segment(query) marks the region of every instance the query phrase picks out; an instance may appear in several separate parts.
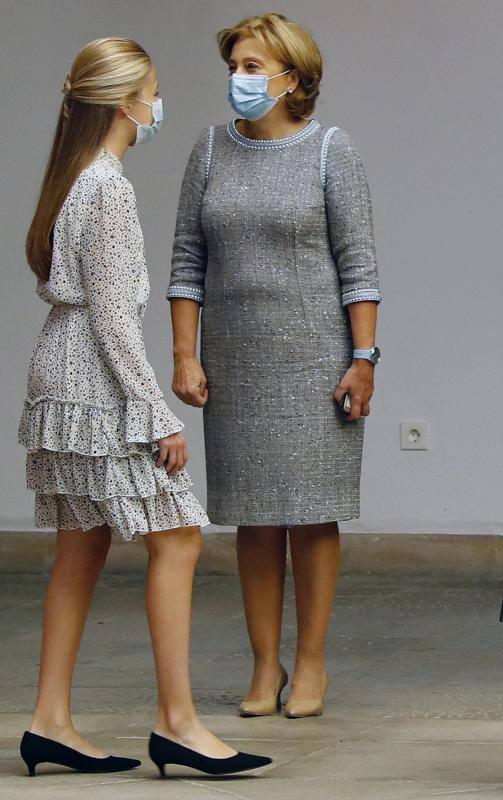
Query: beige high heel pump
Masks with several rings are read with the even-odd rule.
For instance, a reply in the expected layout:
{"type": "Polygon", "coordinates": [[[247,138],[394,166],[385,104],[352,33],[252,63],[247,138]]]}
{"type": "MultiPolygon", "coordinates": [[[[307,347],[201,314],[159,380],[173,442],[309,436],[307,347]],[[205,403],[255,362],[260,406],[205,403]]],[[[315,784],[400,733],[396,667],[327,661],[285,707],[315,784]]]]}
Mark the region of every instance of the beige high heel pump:
{"type": "Polygon", "coordinates": [[[281,710],[281,693],[288,681],[288,673],[281,664],[281,674],[275,689],[274,693],[271,697],[264,700],[243,700],[239,706],[239,714],[244,717],[271,715],[281,710]]]}
{"type": "Polygon", "coordinates": [[[317,716],[323,714],[323,698],[329,682],[327,671],[324,672],[321,696],[322,697],[314,699],[306,699],[293,705],[289,700],[285,707],[284,715],[288,718],[298,718],[310,716],[317,716]]]}

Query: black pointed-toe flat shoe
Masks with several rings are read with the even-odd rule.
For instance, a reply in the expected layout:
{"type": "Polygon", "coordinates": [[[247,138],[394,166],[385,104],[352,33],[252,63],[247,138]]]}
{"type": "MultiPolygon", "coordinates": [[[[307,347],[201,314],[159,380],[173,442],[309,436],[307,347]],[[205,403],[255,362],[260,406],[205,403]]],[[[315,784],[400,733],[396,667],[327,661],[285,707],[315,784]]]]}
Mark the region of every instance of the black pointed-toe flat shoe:
{"type": "Polygon", "coordinates": [[[113,772],[124,771],[138,767],[142,762],[138,759],[114,756],[100,757],[93,757],[82,753],[75,749],[61,743],[26,730],[23,735],[20,745],[20,754],[26,764],[30,776],[35,776],[36,766],[41,763],[51,763],[69,767],[80,772],[90,773],[113,772]]]}
{"type": "Polygon", "coordinates": [[[271,763],[273,759],[267,756],[256,755],[239,751],[231,757],[217,758],[207,756],[156,733],[152,731],[149,742],[149,755],[158,768],[162,777],[166,777],[165,765],[181,765],[197,769],[208,774],[217,775],[221,774],[234,773],[261,767],[271,763]]]}

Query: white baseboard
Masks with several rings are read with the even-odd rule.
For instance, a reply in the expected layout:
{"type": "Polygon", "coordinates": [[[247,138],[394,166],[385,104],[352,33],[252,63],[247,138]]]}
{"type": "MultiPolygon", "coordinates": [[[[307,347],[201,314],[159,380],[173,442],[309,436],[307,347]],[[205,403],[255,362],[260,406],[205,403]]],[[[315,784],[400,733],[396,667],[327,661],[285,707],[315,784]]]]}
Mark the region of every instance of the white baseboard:
{"type": "MultiPolygon", "coordinates": [[[[441,534],[464,535],[503,535],[503,521],[494,521],[438,520],[382,518],[361,517],[360,519],[340,521],[339,526],[341,533],[390,534],[441,534]]],[[[19,517],[15,518],[0,514],[0,532],[10,532],[29,533],[51,529],[41,529],[34,526],[32,517],[19,517]]],[[[201,529],[203,534],[235,532],[235,526],[226,526],[210,524],[201,529]]]]}

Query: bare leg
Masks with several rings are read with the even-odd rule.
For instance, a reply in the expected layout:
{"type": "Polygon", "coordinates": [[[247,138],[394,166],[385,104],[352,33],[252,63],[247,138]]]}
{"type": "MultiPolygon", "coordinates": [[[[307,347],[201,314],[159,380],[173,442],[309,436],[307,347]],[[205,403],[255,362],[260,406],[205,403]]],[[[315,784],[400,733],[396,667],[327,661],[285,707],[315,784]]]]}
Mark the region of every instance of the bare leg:
{"type": "Polygon", "coordinates": [[[208,731],[197,716],[192,697],[189,672],[191,606],[194,572],[201,547],[201,534],[199,526],[186,526],[162,532],[153,532],[143,535],[149,556],[146,593],[146,606],[153,648],[158,687],[158,710],[155,731],[203,754],[216,758],[232,756],[237,752],[208,731]]]}
{"type": "Polygon", "coordinates": [[[290,546],[295,589],[298,632],[296,660],[290,697],[292,702],[319,696],[325,667],[325,646],[331,610],[334,597],[340,557],[340,541],[338,525],[336,521],[320,524],[293,526],[289,531],[290,546]]]}
{"type": "Polygon", "coordinates": [[[74,729],[71,714],[71,684],[75,664],[86,619],[96,582],[104,564],[111,543],[111,533],[108,526],[104,525],[85,532],[81,530],[58,530],[54,563],[46,594],[43,626],[39,686],[34,717],[28,730],[56,740],[91,756],[100,757],[108,755],[82,738],[74,729]]]}
{"type": "Polygon", "coordinates": [[[254,669],[250,689],[244,700],[260,700],[268,698],[274,691],[280,672],[279,650],[280,644],[286,562],[287,529],[279,526],[237,526],[237,555],[247,628],[254,657],[254,669]]]}

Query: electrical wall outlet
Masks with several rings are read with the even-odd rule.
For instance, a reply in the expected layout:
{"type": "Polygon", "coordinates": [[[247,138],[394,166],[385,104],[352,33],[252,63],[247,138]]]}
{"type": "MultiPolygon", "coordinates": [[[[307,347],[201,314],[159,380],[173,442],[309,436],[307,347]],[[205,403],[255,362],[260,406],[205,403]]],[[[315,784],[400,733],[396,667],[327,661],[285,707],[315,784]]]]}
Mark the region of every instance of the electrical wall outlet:
{"type": "Polygon", "coordinates": [[[429,434],[428,423],[425,421],[402,421],[400,425],[400,443],[401,449],[419,449],[423,450],[429,448],[429,434]]]}

